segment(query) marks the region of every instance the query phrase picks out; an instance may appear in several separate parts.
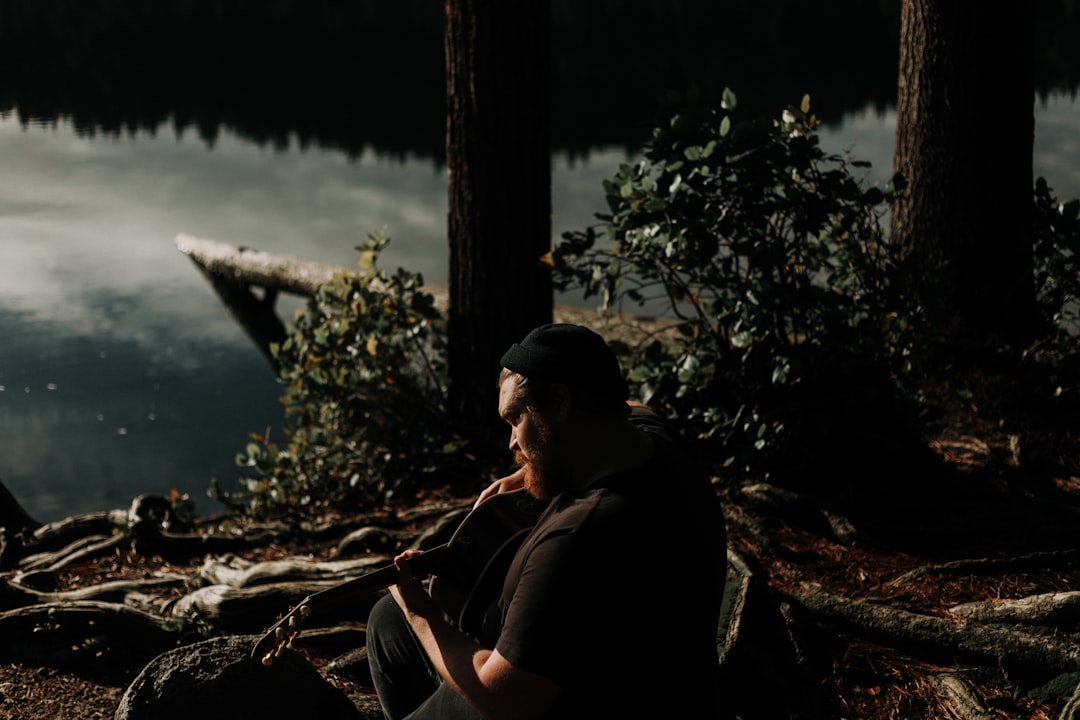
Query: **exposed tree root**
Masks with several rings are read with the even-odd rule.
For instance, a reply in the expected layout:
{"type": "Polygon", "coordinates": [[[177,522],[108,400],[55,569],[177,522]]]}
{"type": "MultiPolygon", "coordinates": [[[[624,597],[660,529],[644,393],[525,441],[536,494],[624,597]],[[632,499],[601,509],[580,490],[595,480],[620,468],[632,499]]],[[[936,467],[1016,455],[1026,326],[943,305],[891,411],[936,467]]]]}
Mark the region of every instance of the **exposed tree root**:
{"type": "Polygon", "coordinates": [[[1037,681],[1064,674],[1080,671],[1080,646],[1074,643],[1020,631],[980,625],[970,622],[919,614],[869,602],[852,600],[831,594],[816,586],[807,585],[801,593],[790,598],[817,622],[838,625],[848,632],[862,638],[939,661],[952,662],[970,662],[1001,668],[1008,673],[1037,681]]]}

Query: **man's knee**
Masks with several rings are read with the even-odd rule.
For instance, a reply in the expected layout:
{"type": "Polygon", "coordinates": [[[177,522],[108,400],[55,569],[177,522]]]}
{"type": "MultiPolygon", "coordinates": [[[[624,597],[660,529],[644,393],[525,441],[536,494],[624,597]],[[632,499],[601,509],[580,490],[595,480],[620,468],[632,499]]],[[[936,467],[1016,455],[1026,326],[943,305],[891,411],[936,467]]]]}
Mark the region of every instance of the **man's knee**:
{"type": "Polygon", "coordinates": [[[369,614],[366,628],[369,650],[373,639],[377,642],[379,637],[393,637],[398,635],[407,625],[403,614],[391,595],[386,594],[374,604],[369,614]]]}

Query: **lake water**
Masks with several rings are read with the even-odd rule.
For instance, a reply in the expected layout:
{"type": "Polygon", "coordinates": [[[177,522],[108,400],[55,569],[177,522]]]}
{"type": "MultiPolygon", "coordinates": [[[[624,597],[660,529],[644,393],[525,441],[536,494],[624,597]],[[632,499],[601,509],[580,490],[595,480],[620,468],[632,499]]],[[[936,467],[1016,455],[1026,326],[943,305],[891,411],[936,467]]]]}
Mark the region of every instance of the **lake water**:
{"type": "MultiPolygon", "coordinates": [[[[197,269],[173,244],[178,232],[345,265],[356,262],[353,247],[378,226],[393,239],[382,265],[420,271],[430,283],[446,282],[446,176],[432,161],[386,159],[367,153],[352,161],[340,153],[310,149],[271,150],[222,134],[212,148],[197,138],[165,132],[121,137],[82,137],[67,124],[22,126],[12,113],[0,118],[0,479],[34,517],[45,522],[77,513],[127,506],[134,495],[178,490],[192,495],[201,514],[221,509],[204,495],[212,476],[230,489],[237,474],[232,460],[251,432],[280,427],[279,388],[267,362],[229,315],[197,269]]],[[[1045,177],[1060,197],[1080,197],[1080,108],[1072,97],[1056,96],[1036,106],[1035,175],[1045,177]]],[[[623,150],[598,150],[583,158],[553,157],[553,235],[590,224],[604,205],[599,183],[628,158],[623,150]]],[[[895,115],[870,111],[851,115],[822,133],[824,145],[872,162],[869,182],[881,182],[890,175],[895,115]]],[[[281,314],[288,317],[299,301],[278,302],[281,314]]]]}

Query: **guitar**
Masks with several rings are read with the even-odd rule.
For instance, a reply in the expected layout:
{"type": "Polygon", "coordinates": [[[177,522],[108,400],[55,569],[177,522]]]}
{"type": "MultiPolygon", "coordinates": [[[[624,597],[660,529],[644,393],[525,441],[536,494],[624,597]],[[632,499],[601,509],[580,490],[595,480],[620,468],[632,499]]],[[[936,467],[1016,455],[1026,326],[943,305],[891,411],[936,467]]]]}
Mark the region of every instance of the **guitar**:
{"type": "MultiPolygon", "coordinates": [[[[436,602],[463,630],[474,634],[478,632],[490,603],[496,598],[514,554],[538,516],[544,505],[522,490],[492,496],[468,513],[448,542],[428,550],[410,561],[416,576],[429,576],[428,591],[436,602]]],[[[250,655],[268,667],[300,633],[304,621],[313,613],[332,610],[364,594],[385,588],[397,582],[398,570],[393,564],[306,597],[266,631],[254,645],[250,655]]]]}

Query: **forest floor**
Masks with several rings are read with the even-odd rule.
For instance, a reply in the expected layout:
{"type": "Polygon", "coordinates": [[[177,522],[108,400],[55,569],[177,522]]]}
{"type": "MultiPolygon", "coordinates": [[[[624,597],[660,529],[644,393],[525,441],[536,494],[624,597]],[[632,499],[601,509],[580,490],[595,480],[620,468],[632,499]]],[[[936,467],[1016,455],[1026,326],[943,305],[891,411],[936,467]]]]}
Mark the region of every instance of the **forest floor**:
{"type": "MultiPolygon", "coordinates": [[[[731,508],[750,521],[730,524],[730,545],[766,571],[768,584],[781,596],[812,583],[842,597],[886,599],[919,613],[944,617],[957,603],[1080,590],[1080,563],[1075,560],[1036,562],[1027,567],[1005,564],[998,570],[929,573],[916,578],[919,569],[942,568],[946,561],[967,558],[1065,557],[1080,546],[1080,456],[1076,427],[1050,432],[1002,421],[993,405],[999,389],[988,387],[984,393],[942,400],[927,447],[953,472],[955,487],[934,497],[914,483],[909,494],[901,487],[882,487],[880,503],[898,508],[908,517],[866,543],[846,543],[816,526],[787,520],[732,491],[723,493],[731,508]],[[1027,445],[1054,434],[1052,462],[1041,462],[1039,473],[1030,474],[1024,466],[1027,445]],[[913,492],[925,493],[917,502],[909,496],[913,492]]],[[[819,697],[816,710],[791,717],[858,720],[909,718],[956,720],[962,717],[933,680],[944,672],[963,673],[985,713],[967,716],[1005,720],[1057,720],[1072,689],[1031,693],[1007,672],[973,668],[837,631],[821,649],[809,679],[819,697]]],[[[0,664],[0,718],[71,720],[112,718],[123,693],[143,665],[123,662],[123,654],[105,648],[98,661],[78,664],[0,664]]],[[[142,577],[162,570],[196,575],[203,558],[193,558],[188,566],[176,567],[157,558],[121,553],[69,568],[62,578],[66,589],[123,578],[142,577]]],[[[326,557],[333,543],[323,540],[288,546],[276,544],[242,554],[252,560],[297,556],[326,557]]],[[[1055,632],[1074,642],[1080,635],[1080,622],[1055,632]]],[[[433,496],[444,500],[450,488],[433,496]]],[[[779,686],[776,693],[793,691],[779,686]]]]}

